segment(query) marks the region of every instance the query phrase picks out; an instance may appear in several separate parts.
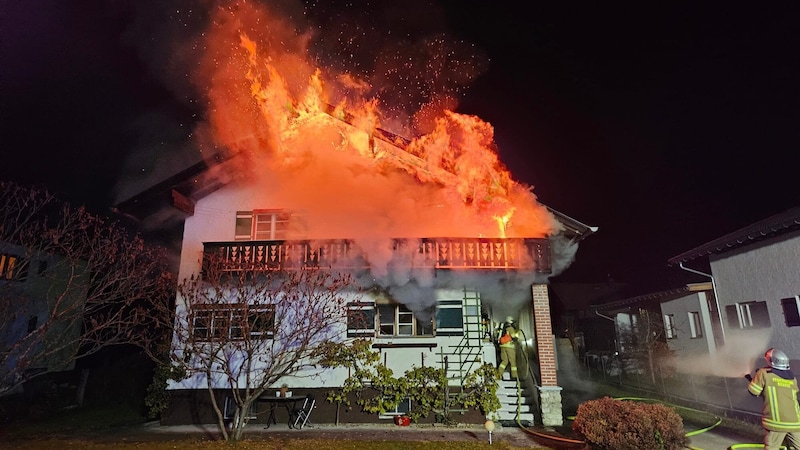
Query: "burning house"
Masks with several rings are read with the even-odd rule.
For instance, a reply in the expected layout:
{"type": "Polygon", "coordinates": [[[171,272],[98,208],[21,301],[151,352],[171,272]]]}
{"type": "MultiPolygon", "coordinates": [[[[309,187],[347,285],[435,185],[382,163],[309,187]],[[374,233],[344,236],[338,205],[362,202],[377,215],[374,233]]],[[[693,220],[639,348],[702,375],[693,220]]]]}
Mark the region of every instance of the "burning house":
{"type": "MultiPolygon", "coordinates": [[[[357,337],[369,339],[384,365],[398,374],[417,366],[443,367],[454,389],[481,363],[496,364],[496,345],[486,336],[510,315],[522,330],[526,371],[522,389],[502,386],[498,394],[504,406],[498,418],[557,425],[562,421],[548,294],[548,279],[569,267],[580,241],[597,230],[539,203],[531,188],[513,180],[496,153],[492,126],[476,117],[443,110],[414,131],[400,126],[401,133],[388,132],[377,100],[356,100],[352,81],[336,83],[308,63],[249,34],[224,11],[208,41],[227,49],[224,58],[215,52],[210,79],[208,120],[199,132],[212,156],[117,205],[121,211],[139,218],[177,219],[183,223],[178,280],[203,280],[212,257],[226,267],[258,267],[273,273],[307,267],[350,272],[356,276],[355,288],[347,295],[348,309],[358,307],[369,320],[355,330],[346,319],[338,330],[342,339],[357,337]],[[161,209],[162,200],[169,201],[170,208],[161,209]]],[[[213,422],[209,404],[202,399],[211,387],[223,400],[231,385],[199,375],[170,383],[173,401],[163,420],[168,423],[213,422]]],[[[178,292],[178,321],[186,325],[186,335],[176,331],[172,348],[180,354],[186,336],[212,336],[216,332],[230,336],[248,325],[246,318],[217,303],[199,319],[191,314],[190,299],[178,292]]],[[[345,381],[346,373],[321,367],[281,378],[271,389],[286,384],[296,395],[315,394],[318,400],[345,381]]],[[[381,415],[347,412],[342,420],[354,422],[377,421],[416,407],[407,401],[395,411],[381,415]]],[[[333,405],[317,402],[316,422],[334,422],[333,405]]],[[[278,341],[279,329],[271,329],[263,338],[278,341]]]]}

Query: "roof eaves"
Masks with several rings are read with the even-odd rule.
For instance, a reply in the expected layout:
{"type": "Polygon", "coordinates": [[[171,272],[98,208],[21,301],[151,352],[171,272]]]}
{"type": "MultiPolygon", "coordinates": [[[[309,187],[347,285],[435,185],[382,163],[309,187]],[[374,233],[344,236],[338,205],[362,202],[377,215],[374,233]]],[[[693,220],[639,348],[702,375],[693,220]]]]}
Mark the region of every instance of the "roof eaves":
{"type": "Polygon", "coordinates": [[[603,304],[591,305],[590,309],[596,311],[608,311],[621,309],[636,305],[643,305],[655,303],[661,303],[665,301],[672,300],[699,291],[708,291],[712,290],[711,283],[696,283],[686,285],[679,288],[641,295],[603,304]]]}
{"type": "Polygon", "coordinates": [[[769,236],[779,234],[796,229],[800,229],[800,207],[795,207],[788,210],[747,226],[678,255],[668,260],[668,265],[675,265],[709,255],[723,252],[769,236]]]}

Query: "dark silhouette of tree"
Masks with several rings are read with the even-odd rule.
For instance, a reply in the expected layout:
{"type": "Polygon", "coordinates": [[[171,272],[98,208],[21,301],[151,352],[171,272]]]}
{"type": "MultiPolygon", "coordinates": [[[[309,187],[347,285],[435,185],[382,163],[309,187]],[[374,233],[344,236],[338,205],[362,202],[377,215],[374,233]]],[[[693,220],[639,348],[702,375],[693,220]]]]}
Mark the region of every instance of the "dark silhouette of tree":
{"type": "Polygon", "coordinates": [[[134,344],[153,354],[169,328],[168,323],[151,313],[174,298],[175,286],[164,250],[146,244],[141,237],[131,233],[119,224],[63,202],[43,188],[24,187],[11,182],[0,182],[0,349],[0,393],[13,391],[27,381],[50,372],[70,369],[76,360],[113,345],[134,344]]]}

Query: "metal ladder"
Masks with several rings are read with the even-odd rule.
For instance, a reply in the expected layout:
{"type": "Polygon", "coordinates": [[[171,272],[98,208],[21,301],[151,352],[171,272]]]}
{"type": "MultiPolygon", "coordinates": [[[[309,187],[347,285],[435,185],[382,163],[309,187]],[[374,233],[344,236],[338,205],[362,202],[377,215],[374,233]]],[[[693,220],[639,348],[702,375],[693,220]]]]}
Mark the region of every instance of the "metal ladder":
{"type": "Polygon", "coordinates": [[[459,393],[465,378],[475,369],[483,363],[483,341],[484,331],[481,321],[481,308],[480,293],[465,289],[462,304],[462,311],[464,332],[458,344],[439,347],[439,357],[441,366],[445,369],[449,387],[459,388],[459,393]]]}

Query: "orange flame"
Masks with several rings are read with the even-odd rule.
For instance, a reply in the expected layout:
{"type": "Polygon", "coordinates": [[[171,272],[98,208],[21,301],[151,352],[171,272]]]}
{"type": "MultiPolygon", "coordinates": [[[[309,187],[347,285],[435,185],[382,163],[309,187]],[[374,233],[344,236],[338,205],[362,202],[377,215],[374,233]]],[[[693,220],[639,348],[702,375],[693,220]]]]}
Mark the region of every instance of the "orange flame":
{"type": "MultiPolygon", "coordinates": [[[[352,98],[365,83],[347,74],[326,80],[321,70],[305,60],[302,47],[291,51],[277,51],[274,41],[267,41],[265,54],[260,54],[260,44],[243,32],[237,21],[222,21],[238,31],[240,55],[231,52],[223,76],[214,77],[221,82],[210,96],[214,107],[211,117],[217,143],[246,156],[247,163],[238,168],[253,183],[260,183],[264,190],[264,208],[301,208],[308,214],[311,238],[363,236],[405,237],[542,237],[554,232],[558,225],[546,208],[538,203],[530,188],[515,181],[497,156],[493,126],[475,116],[446,111],[434,120],[433,131],[410,140],[388,132],[381,125],[381,104],[376,98],[352,98]],[[237,77],[246,83],[249,101],[236,94],[237,77]],[[341,98],[332,107],[330,98],[341,98]],[[257,120],[248,110],[257,110],[257,120]],[[242,51],[247,63],[240,64],[242,51]],[[334,95],[337,90],[346,95],[334,95]]],[[[215,35],[214,39],[230,39],[230,34],[215,35]]]]}

